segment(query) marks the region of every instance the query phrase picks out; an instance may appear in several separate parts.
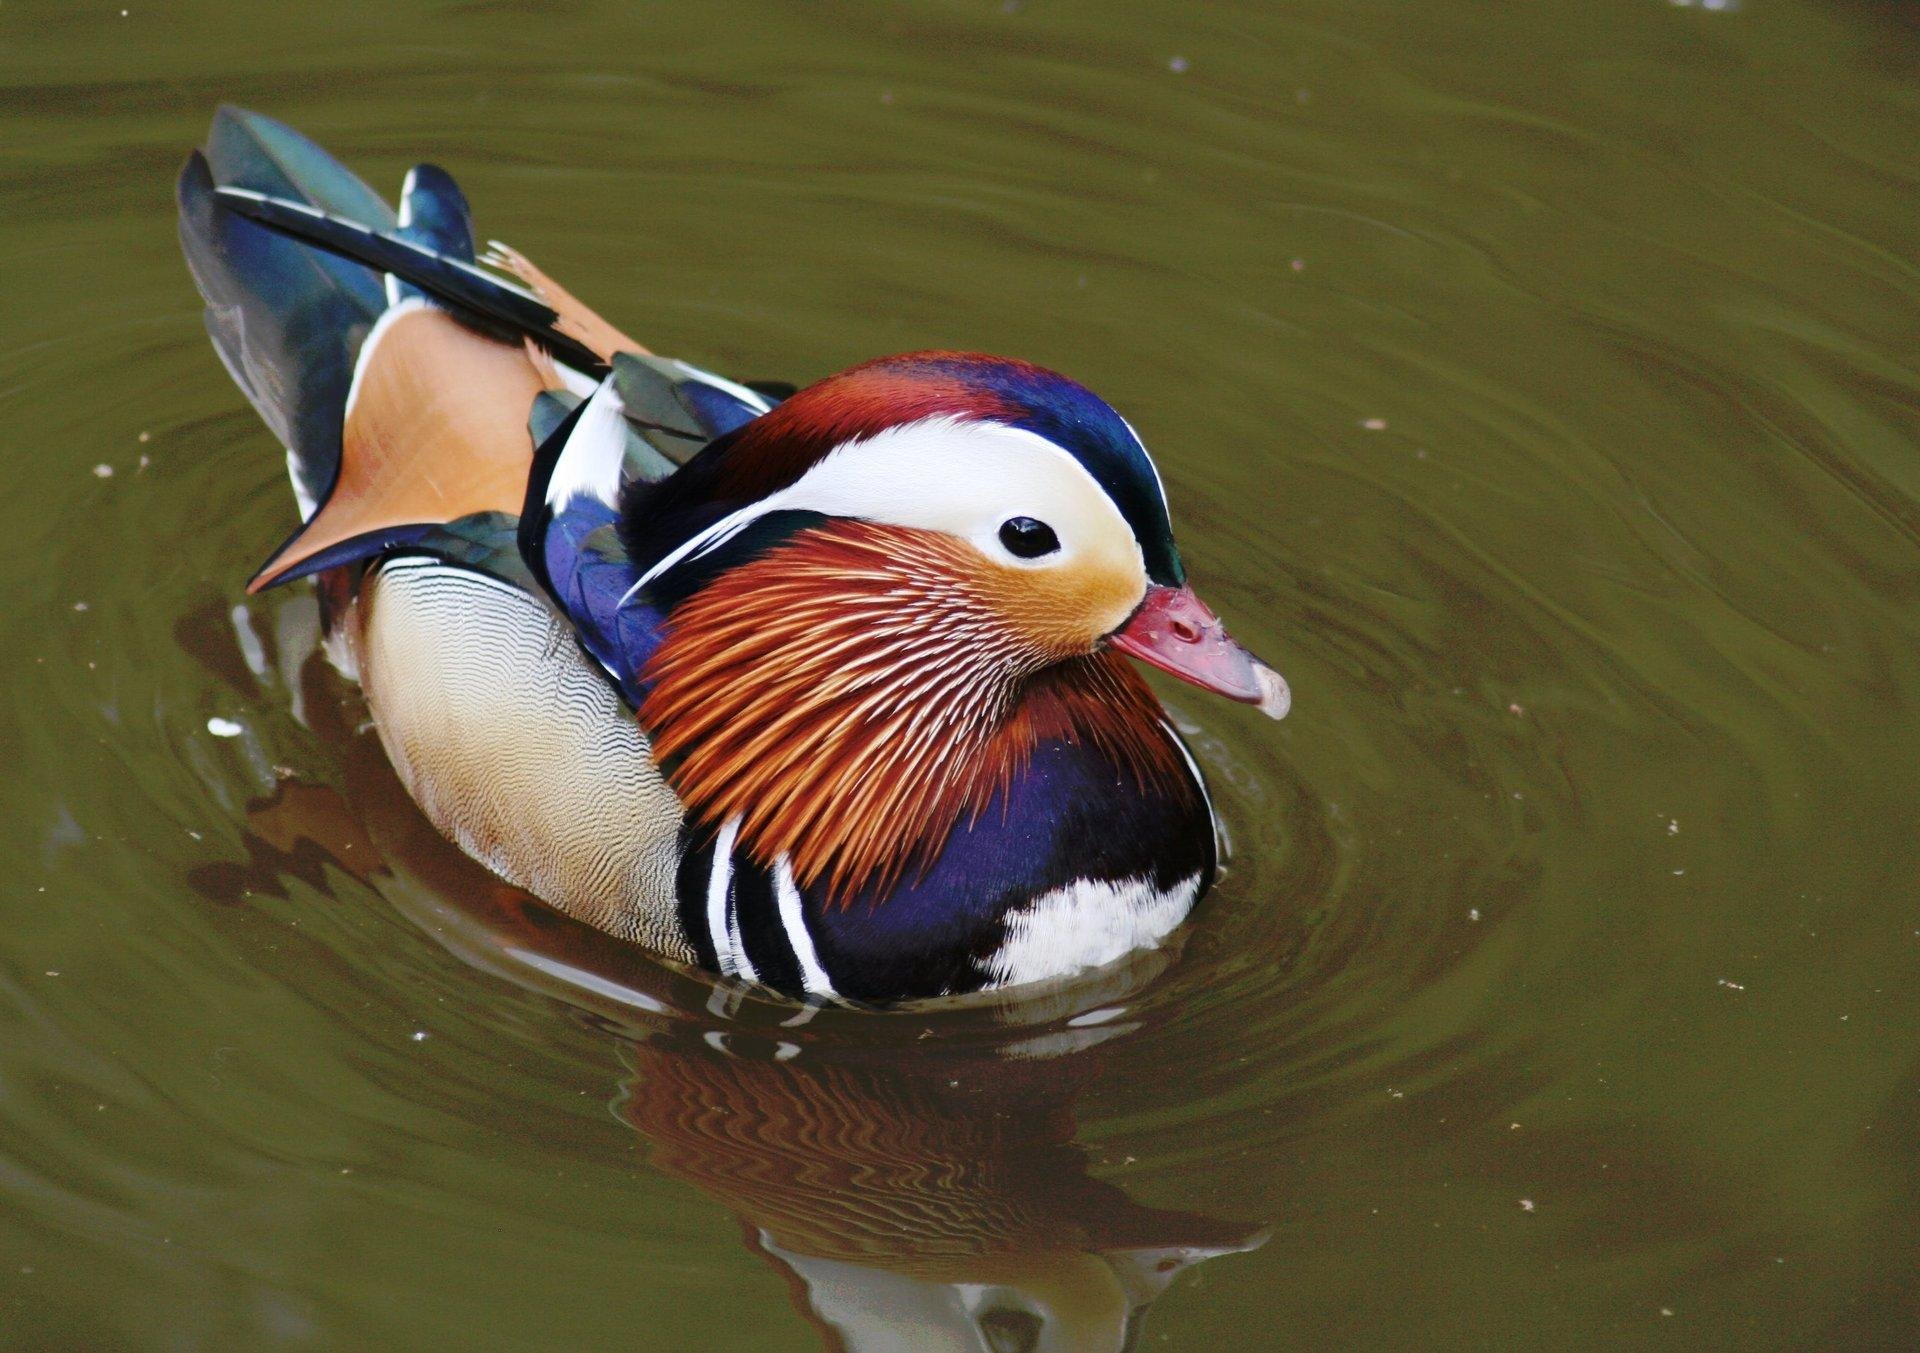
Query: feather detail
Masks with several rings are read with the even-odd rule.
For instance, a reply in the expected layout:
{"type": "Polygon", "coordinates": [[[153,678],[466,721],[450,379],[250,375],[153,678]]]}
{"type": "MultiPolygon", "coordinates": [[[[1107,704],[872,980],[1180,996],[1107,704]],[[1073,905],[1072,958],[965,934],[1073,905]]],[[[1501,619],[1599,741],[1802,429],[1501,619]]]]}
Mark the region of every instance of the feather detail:
{"type": "Polygon", "coordinates": [[[522,342],[523,350],[545,391],[563,390],[567,388],[550,353],[531,337],[523,337],[522,342]]]}
{"type": "Polygon", "coordinates": [[[235,187],[216,187],[212,193],[226,209],[321,250],[391,276],[485,326],[504,330],[509,335],[529,334],[570,363],[596,373],[604,364],[592,350],[558,327],[558,313],[538,297],[465,259],[442,254],[389,229],[372,227],[293,200],[235,187]]]}
{"type": "MultiPolygon", "coordinates": [[[[818,382],[739,430],[716,467],[709,491],[716,498],[749,503],[789,485],[837,447],[899,425],[933,417],[1008,418],[1017,411],[1007,399],[941,364],[958,354],[927,351],[867,362],[818,382]]],[[[1010,369],[1039,370],[1007,359],[990,359],[1010,369]]]]}
{"type": "Polygon", "coordinates": [[[541,376],[520,346],[495,342],[464,327],[448,314],[416,298],[386,312],[363,347],[347,402],[338,479],[326,501],[248,585],[252,592],[299,574],[301,564],[346,542],[396,528],[441,523],[484,511],[519,512],[533,448],[526,427],[527,412],[541,389],[541,376]]]}
{"type": "Polygon", "coordinates": [[[663,642],[640,675],[648,692],[639,713],[683,801],[708,821],[740,820],[738,842],[765,867],[786,854],[801,887],[824,884],[830,901],[843,905],[862,891],[887,892],[910,870],[929,867],[956,824],[976,818],[1024,772],[1034,747],[1052,738],[1093,746],[1142,792],[1192,797],[1178,748],[1161,728],[1159,703],[1124,658],[1109,652],[1062,652],[1008,617],[1020,580],[945,534],[844,520],[811,529],[724,573],[673,609],[663,642]]]}
{"type": "Polygon", "coordinates": [[[650,351],[625,334],[588,307],[518,251],[499,241],[489,241],[489,253],[483,261],[514,275],[556,313],[556,330],[575,339],[608,363],[621,351],[650,356],[650,351]]]}

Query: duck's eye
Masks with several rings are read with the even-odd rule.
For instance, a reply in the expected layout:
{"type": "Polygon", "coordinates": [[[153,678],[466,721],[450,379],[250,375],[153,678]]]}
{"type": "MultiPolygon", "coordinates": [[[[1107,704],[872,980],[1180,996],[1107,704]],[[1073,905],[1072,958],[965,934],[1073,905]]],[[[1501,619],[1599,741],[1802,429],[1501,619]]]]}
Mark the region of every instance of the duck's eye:
{"type": "Polygon", "coordinates": [[[1004,547],[1016,557],[1026,559],[1037,558],[1056,551],[1060,548],[1060,542],[1054,530],[1047,524],[1031,517],[1020,516],[1008,520],[999,528],[999,538],[1004,547]]]}

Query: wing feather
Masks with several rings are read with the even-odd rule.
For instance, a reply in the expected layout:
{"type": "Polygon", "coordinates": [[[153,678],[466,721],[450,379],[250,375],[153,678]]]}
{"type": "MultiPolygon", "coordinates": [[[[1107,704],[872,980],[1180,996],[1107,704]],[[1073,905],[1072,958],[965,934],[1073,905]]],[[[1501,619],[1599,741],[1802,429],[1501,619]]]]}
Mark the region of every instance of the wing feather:
{"type": "Polygon", "coordinates": [[[444,523],[479,512],[518,513],[523,502],[533,447],[527,428],[529,411],[545,384],[522,346],[488,340],[424,301],[410,300],[384,314],[364,345],[347,400],[340,473],[331,495],[304,527],[257,573],[248,590],[257,591],[296,573],[300,564],[357,537],[373,541],[398,527],[444,523]]]}

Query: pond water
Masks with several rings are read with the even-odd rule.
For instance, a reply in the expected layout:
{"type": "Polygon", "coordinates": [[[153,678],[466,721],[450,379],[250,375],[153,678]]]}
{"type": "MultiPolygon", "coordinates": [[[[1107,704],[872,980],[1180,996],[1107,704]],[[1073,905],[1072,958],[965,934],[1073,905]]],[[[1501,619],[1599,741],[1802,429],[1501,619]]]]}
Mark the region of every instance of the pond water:
{"type": "Polygon", "coordinates": [[[845,1348],[1911,1346],[1920,1338],[1920,710],[1920,29],[1907,5],[1802,0],[1182,3],[256,4],[10,1],[0,8],[0,392],[10,471],[0,510],[6,768],[0,787],[0,1347],[845,1348]],[[279,452],[211,353],[173,236],[172,179],[221,99],[291,120],[389,191],[417,158],[454,170],[481,220],[648,344],[742,377],[806,380],[873,354],[939,344],[1018,353],[1076,375],[1121,407],[1159,456],[1189,567],[1237,633],[1291,678],[1296,711],[1284,724],[1163,684],[1215,782],[1234,848],[1228,877],[1172,948],[1081,990],[993,1010],[814,1017],[660,968],[528,904],[437,841],[386,769],[354,691],[310,655],[313,607],[296,589],[249,603],[241,584],[294,521],[279,452]]]}

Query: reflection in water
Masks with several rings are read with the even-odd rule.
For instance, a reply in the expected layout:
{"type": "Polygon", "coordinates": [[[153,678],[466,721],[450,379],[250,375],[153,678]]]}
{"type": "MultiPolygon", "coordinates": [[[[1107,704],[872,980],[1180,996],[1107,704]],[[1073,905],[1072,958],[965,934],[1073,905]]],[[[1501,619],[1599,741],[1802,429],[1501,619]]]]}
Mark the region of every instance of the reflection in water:
{"type": "Polygon", "coordinates": [[[250,810],[252,860],[200,876],[202,890],[231,896],[329,861],[360,871],[393,871],[389,894],[428,933],[467,963],[590,1013],[616,1037],[627,1073],[613,1093],[614,1113],[650,1141],[652,1164],[715,1199],[739,1219],[751,1246],[789,1279],[798,1308],[832,1349],[1105,1350],[1133,1347],[1144,1311],[1186,1267],[1262,1244],[1261,1227],[1142,1203],[1090,1173],[1087,1153],[1075,1143],[1077,1095],[1100,1071],[1105,1051],[1144,1027],[1125,1001],[1168,962],[1153,953],[1063,990],[948,1009],[876,1013],[791,1006],[672,967],[556,913],[494,879],[448,845],[408,802],[371,735],[356,736],[343,718],[358,705],[338,699],[315,662],[305,704],[327,741],[346,748],[347,795],[291,780],[278,785],[250,810]]]}
{"type": "MultiPolygon", "coordinates": [[[[295,117],[389,185],[423,154],[461,171],[496,229],[643,332],[713,366],[805,378],[877,353],[948,342],[1032,356],[1118,394],[1172,482],[1191,565],[1255,650],[1283,658],[1303,697],[1299,722],[1193,703],[1196,749],[1235,834],[1234,865],[1167,970],[1103,1027],[1152,1026],[1047,1062],[1096,1174],[1158,1201],[1274,1223],[1273,1241],[1192,1272],[1152,1308],[1143,1344],[1179,1348],[1920,1348],[1920,873],[1920,387],[1913,6],[1857,0],[1704,5],[1296,0],[1283,4],[629,5],[446,4],[69,6],[26,0],[7,28],[0,222],[15,322],[0,339],[0,392],[13,448],[0,543],[8,672],[0,1007],[0,1347],[710,1348],[720,1318],[779,1349],[813,1348],[777,1259],[605,1107],[658,1056],[762,1058],[793,1042],[802,1072],[859,1080],[865,1019],[703,1009],[713,988],[654,970],[659,1010],[580,1015],[457,963],[385,900],[491,897],[487,879],[395,864],[393,817],[343,777],[341,736],[308,732],[288,681],[310,613],[239,592],[260,547],[288,528],[281,453],[209,354],[172,239],[166,187],[221,98],[295,117]]],[[[933,1023],[959,1089],[891,1060],[920,1119],[973,1086],[992,1047],[1059,1036],[1066,1013],[1021,1032],[958,1016],[933,1023]]],[[[472,950],[515,974],[567,960],[496,932],[472,950]]],[[[309,719],[339,692],[309,681],[309,719]]]]}
{"type": "Polygon", "coordinates": [[[1148,1207],[1087,1173],[1087,1156],[1074,1143],[1073,1095],[1090,1068],[1088,1051],[1064,1042],[1039,1058],[1019,1056],[1018,1045],[928,1055],[898,1047],[861,1052],[766,1037],[687,1037],[633,1043],[620,1113],[653,1141],[656,1165],[706,1191],[740,1217],[762,1252],[793,1275],[801,1308],[847,1348],[1101,1349],[1126,1347],[1140,1314],[1183,1267],[1260,1243],[1253,1228],[1190,1213],[1148,1207]]]}

